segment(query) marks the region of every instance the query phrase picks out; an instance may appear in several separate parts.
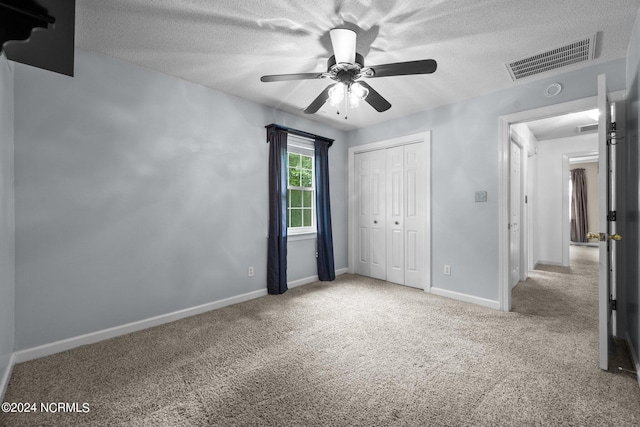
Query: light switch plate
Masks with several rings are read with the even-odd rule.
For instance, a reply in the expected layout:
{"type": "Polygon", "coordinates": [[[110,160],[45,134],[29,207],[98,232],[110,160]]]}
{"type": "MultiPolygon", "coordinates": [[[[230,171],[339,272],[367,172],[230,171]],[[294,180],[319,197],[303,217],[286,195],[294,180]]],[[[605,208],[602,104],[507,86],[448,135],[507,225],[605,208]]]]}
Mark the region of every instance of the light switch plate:
{"type": "Polygon", "coordinates": [[[476,191],[475,194],[475,202],[486,202],[487,200],[487,192],[485,191],[476,191]]]}

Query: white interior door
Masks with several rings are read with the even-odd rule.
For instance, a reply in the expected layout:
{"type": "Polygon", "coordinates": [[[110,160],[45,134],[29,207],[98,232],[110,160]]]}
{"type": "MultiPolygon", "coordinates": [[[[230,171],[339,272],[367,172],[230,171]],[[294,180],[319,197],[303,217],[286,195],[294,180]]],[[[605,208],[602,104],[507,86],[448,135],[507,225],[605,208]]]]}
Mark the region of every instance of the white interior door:
{"type": "Polygon", "coordinates": [[[405,257],[404,238],[404,206],[405,202],[404,173],[404,146],[399,146],[385,150],[387,162],[386,196],[387,214],[387,281],[400,284],[404,284],[405,257]]]}
{"type": "Polygon", "coordinates": [[[356,235],[354,273],[369,276],[370,272],[370,245],[369,241],[370,235],[371,214],[370,199],[370,158],[366,152],[355,156],[355,169],[354,173],[355,183],[355,193],[356,197],[355,206],[355,225],[357,230],[356,235]]]}
{"type": "Polygon", "coordinates": [[[610,302],[611,293],[610,270],[611,263],[609,250],[610,242],[610,230],[608,218],[610,207],[609,199],[611,195],[611,189],[609,185],[610,158],[609,153],[609,147],[607,143],[608,132],[611,121],[611,109],[607,91],[606,75],[598,75],[598,92],[599,124],[598,130],[599,146],[599,172],[598,176],[600,240],[599,247],[599,367],[604,370],[608,370],[608,363],[609,343],[612,337],[611,318],[612,312],[610,302]]]}
{"type": "Polygon", "coordinates": [[[405,266],[404,273],[404,285],[423,289],[427,288],[428,266],[428,253],[427,249],[428,235],[428,227],[427,223],[428,211],[427,203],[429,190],[427,171],[427,156],[426,143],[405,145],[404,150],[404,247],[405,266]]]}
{"type": "Polygon", "coordinates": [[[513,287],[520,281],[521,257],[521,234],[520,230],[521,218],[521,149],[516,143],[511,141],[510,168],[510,223],[509,227],[510,231],[510,286],[513,287]]]}
{"type": "Polygon", "coordinates": [[[370,207],[371,211],[370,224],[370,277],[386,280],[386,234],[385,230],[386,210],[386,198],[385,194],[386,188],[386,159],[384,150],[377,150],[366,154],[370,157],[371,170],[370,171],[370,207]]]}

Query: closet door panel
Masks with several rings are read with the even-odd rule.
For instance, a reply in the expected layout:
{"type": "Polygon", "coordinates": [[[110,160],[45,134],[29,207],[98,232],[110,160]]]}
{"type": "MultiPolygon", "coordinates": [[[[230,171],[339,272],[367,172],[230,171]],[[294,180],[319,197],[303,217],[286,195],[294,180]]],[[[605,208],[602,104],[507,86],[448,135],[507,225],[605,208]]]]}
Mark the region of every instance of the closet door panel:
{"type": "Polygon", "coordinates": [[[427,261],[426,242],[426,201],[429,189],[427,188],[425,144],[411,144],[404,147],[404,175],[405,183],[404,204],[405,212],[404,225],[405,247],[405,285],[424,289],[426,285],[426,265],[427,261]]]}
{"type": "Polygon", "coordinates": [[[401,146],[393,148],[386,149],[387,167],[387,185],[386,189],[387,219],[387,281],[404,284],[405,255],[404,250],[404,234],[403,230],[404,214],[404,177],[403,171],[404,147],[401,146]]]}
{"type": "Polygon", "coordinates": [[[354,269],[354,273],[368,276],[370,273],[370,245],[369,238],[370,232],[369,228],[370,220],[370,159],[368,153],[363,153],[355,156],[355,178],[357,217],[357,225],[358,229],[357,240],[355,247],[357,252],[355,259],[356,264],[354,269]]]}
{"type": "Polygon", "coordinates": [[[385,203],[386,197],[385,193],[386,187],[386,160],[384,150],[379,150],[368,153],[371,159],[370,180],[370,210],[371,214],[369,223],[370,237],[370,276],[379,279],[385,280],[387,276],[386,245],[386,232],[385,227],[386,207],[385,203]]]}

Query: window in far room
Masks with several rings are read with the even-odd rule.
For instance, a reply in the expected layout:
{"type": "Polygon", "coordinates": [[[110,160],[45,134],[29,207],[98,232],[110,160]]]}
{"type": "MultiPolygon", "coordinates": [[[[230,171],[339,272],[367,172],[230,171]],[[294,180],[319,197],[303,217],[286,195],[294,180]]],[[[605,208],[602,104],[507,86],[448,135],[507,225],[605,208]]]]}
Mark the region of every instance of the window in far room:
{"type": "Polygon", "coordinates": [[[294,136],[290,134],[288,138],[288,162],[287,205],[287,218],[288,234],[295,234],[316,233],[315,207],[315,187],[314,164],[314,154],[313,141],[308,139],[294,136]]]}

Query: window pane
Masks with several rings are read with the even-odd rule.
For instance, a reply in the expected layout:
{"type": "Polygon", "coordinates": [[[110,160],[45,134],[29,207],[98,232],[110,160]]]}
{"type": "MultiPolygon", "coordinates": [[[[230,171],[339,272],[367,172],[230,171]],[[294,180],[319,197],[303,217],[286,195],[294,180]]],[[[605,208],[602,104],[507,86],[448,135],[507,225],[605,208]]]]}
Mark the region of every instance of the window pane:
{"type": "Polygon", "coordinates": [[[290,190],[290,206],[293,207],[302,207],[302,195],[303,191],[301,190],[290,190]]]}
{"type": "Polygon", "coordinates": [[[295,168],[300,166],[300,155],[296,153],[288,153],[288,165],[289,167],[293,167],[295,168]]]}
{"type": "Polygon", "coordinates": [[[308,207],[312,207],[312,196],[313,192],[311,191],[303,191],[303,205],[301,206],[308,207]]]}
{"type": "Polygon", "coordinates": [[[308,170],[305,169],[301,170],[301,186],[306,187],[312,187],[312,175],[311,170],[308,170]]]}
{"type": "Polygon", "coordinates": [[[303,225],[306,227],[310,227],[312,224],[312,210],[310,209],[303,209],[303,225]]]}
{"type": "Polygon", "coordinates": [[[289,168],[289,181],[288,185],[291,186],[300,186],[300,170],[295,168],[289,168]]]}
{"type": "Polygon", "coordinates": [[[302,164],[302,168],[308,169],[312,169],[312,158],[308,156],[301,156],[302,164]]]}
{"type": "Polygon", "coordinates": [[[291,222],[290,223],[290,227],[301,227],[302,225],[302,211],[301,209],[291,208],[290,213],[291,222]]]}

